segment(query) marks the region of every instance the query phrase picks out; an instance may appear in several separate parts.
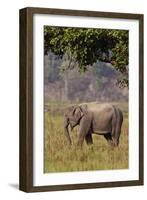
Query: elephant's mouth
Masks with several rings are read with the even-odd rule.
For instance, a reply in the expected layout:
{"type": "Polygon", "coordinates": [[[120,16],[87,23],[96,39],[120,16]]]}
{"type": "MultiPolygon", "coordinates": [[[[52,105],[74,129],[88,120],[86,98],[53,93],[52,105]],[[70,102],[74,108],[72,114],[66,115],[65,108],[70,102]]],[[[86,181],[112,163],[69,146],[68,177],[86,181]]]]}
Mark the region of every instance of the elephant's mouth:
{"type": "Polygon", "coordinates": [[[70,124],[71,132],[77,124],[78,123],[72,122],[68,123],[70,124]]]}
{"type": "Polygon", "coordinates": [[[80,117],[77,121],[77,119],[73,120],[70,120],[69,123],[71,130],[71,132],[74,128],[75,127],[78,125],[79,125],[81,119],[80,117]]]}
{"type": "Polygon", "coordinates": [[[75,126],[71,124],[70,123],[71,132],[75,126]]]}

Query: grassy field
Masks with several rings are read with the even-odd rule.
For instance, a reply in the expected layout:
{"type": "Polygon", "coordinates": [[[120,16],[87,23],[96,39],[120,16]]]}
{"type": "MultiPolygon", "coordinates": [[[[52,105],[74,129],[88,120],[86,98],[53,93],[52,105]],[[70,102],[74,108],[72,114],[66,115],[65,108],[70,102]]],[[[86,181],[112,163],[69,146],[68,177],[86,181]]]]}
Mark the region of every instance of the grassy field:
{"type": "Polygon", "coordinates": [[[61,105],[59,110],[59,104],[55,103],[46,105],[48,106],[48,111],[45,111],[44,118],[45,122],[44,141],[44,173],[55,172],[67,172],[76,171],[97,170],[120,169],[128,168],[128,112],[127,103],[117,103],[122,110],[124,115],[124,120],[122,128],[122,132],[120,138],[120,144],[118,148],[112,149],[107,143],[103,136],[93,134],[93,140],[94,144],[89,146],[84,142],[82,149],[77,148],[75,144],[76,144],[78,131],[78,127],[73,130],[70,134],[73,144],[72,146],[69,146],[65,137],[63,127],[63,112],[65,105],[61,105]]]}

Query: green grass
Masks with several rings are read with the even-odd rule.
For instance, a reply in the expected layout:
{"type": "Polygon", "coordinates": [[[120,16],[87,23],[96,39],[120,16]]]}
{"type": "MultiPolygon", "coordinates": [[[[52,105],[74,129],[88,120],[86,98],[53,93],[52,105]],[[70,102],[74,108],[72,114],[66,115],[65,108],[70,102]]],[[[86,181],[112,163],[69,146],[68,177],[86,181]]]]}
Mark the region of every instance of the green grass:
{"type": "Polygon", "coordinates": [[[89,146],[84,142],[83,148],[77,148],[76,144],[78,136],[78,127],[73,130],[70,134],[73,144],[72,146],[69,146],[65,137],[63,127],[63,116],[62,112],[57,112],[57,108],[55,113],[53,112],[54,108],[54,104],[52,107],[51,112],[45,112],[45,121],[44,144],[44,173],[55,172],[61,172],[78,171],[95,170],[118,169],[123,169],[128,168],[128,124],[127,103],[122,103],[118,105],[123,111],[125,119],[123,123],[121,136],[120,139],[120,144],[118,148],[113,148],[109,146],[103,136],[93,134],[93,140],[94,144],[89,146]]]}

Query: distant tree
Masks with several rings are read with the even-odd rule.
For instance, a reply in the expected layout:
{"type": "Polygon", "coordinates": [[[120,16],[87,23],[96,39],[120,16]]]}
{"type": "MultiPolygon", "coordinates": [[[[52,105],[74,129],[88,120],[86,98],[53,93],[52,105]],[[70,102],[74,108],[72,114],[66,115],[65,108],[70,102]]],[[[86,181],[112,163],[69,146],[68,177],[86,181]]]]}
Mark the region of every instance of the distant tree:
{"type": "Polygon", "coordinates": [[[80,72],[84,72],[98,60],[107,63],[111,63],[113,67],[117,70],[122,73],[123,76],[121,80],[119,80],[120,85],[124,87],[128,86],[128,30],[115,30],[107,29],[85,28],[74,28],[54,27],[44,26],[44,53],[47,54],[50,50],[61,59],[65,55],[68,57],[69,63],[63,70],[72,69],[77,65],[80,72]]]}

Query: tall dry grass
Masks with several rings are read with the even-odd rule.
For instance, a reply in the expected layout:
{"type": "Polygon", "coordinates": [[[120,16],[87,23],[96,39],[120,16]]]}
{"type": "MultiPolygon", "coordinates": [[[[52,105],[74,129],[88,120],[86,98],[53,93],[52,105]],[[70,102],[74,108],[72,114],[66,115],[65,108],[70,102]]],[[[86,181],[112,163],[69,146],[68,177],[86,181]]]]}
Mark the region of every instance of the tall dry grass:
{"type": "Polygon", "coordinates": [[[70,134],[73,142],[73,146],[69,146],[65,137],[63,127],[63,116],[62,112],[58,112],[56,108],[60,105],[52,105],[52,109],[44,114],[44,119],[45,124],[44,133],[44,173],[53,172],[61,172],[95,170],[121,169],[125,169],[128,168],[128,120],[127,103],[117,103],[119,107],[123,110],[124,116],[124,120],[122,128],[122,132],[120,138],[120,144],[118,148],[112,149],[107,143],[107,142],[103,136],[93,134],[93,139],[94,145],[87,146],[85,142],[81,149],[77,148],[76,143],[78,135],[78,128],[75,128],[70,134]]]}

